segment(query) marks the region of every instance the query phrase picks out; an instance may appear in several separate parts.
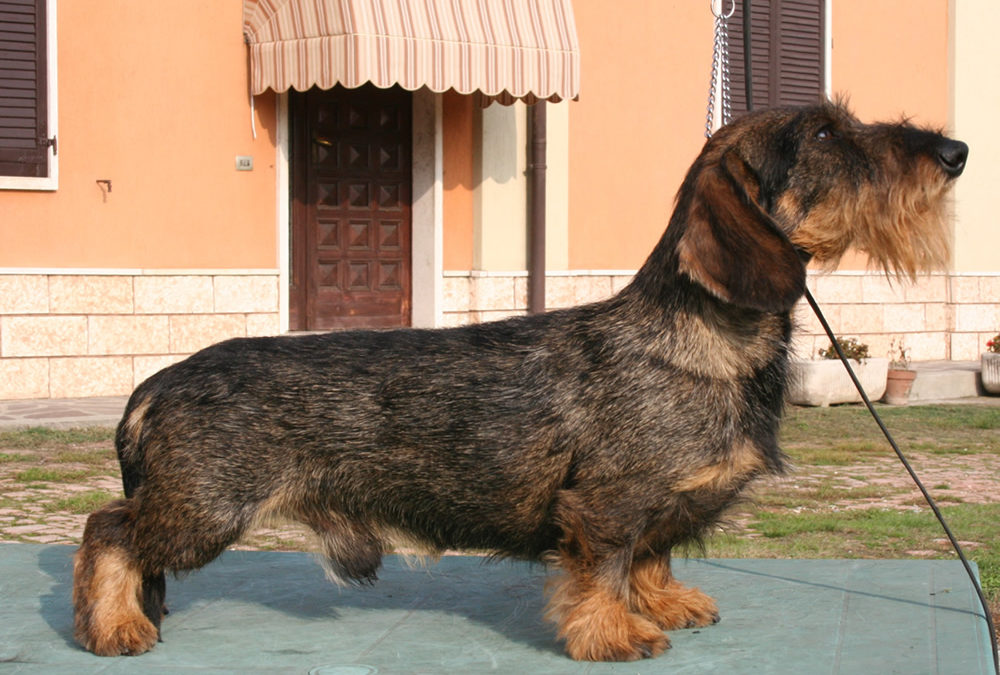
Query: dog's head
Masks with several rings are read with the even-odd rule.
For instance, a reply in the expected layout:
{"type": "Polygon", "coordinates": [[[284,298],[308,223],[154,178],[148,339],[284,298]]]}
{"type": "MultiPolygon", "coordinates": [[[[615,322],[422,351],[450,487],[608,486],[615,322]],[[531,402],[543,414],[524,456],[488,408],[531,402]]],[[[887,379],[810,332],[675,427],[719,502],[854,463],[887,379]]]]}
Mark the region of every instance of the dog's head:
{"type": "Polygon", "coordinates": [[[952,181],[964,170],[968,147],[939,133],[904,123],[863,125],[841,103],[828,103],[810,107],[773,109],[750,114],[720,129],[706,144],[679,193],[675,220],[684,224],[677,246],[680,271],[727,303],[767,311],[788,311],[805,291],[805,264],[812,259],[832,268],[850,247],[858,248],[887,273],[912,278],[919,272],[942,268],[950,258],[950,241],[945,196],[952,181]]]}

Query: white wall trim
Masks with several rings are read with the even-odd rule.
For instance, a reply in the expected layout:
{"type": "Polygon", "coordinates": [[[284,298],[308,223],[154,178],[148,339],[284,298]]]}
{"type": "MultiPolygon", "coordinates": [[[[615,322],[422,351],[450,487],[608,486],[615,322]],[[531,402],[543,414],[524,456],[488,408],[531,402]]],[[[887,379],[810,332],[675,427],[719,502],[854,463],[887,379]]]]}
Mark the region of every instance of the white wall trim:
{"type": "Polygon", "coordinates": [[[279,292],[279,328],[281,333],[288,332],[290,319],[290,168],[290,128],[288,91],[276,95],[276,145],[275,149],[276,197],[276,211],[275,216],[277,244],[277,256],[279,292]]]}
{"type": "Polygon", "coordinates": [[[443,288],[443,162],[442,96],[424,88],[413,92],[412,175],[411,286],[411,324],[415,327],[436,327],[442,324],[443,288]]]}

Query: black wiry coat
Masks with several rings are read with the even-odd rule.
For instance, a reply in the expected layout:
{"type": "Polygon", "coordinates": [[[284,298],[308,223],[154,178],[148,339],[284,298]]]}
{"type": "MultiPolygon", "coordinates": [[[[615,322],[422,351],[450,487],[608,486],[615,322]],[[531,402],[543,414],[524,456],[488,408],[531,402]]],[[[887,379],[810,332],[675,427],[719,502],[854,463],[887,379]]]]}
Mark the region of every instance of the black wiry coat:
{"type": "Polygon", "coordinates": [[[669,644],[661,630],[710,623],[718,617],[711,598],[675,583],[669,568],[671,547],[704,533],[754,476],[783,469],[777,436],[787,375],[792,309],[804,291],[808,259],[833,263],[852,245],[870,253],[885,269],[906,276],[940,265],[948,256],[942,196],[966,163],[966,145],[906,124],[862,125],[840,104],[755,113],[721,130],[708,142],[682,184],[668,229],[630,285],[609,300],[547,314],[451,329],[341,332],[314,336],[235,339],[208,348],[148,379],[132,395],[116,437],[127,496],[91,514],[75,567],[76,638],[98,654],[139,653],[154,645],[163,609],[164,571],[192,569],[206,564],[263,517],[278,515],[304,522],[318,532],[331,575],[342,581],[372,581],[389,542],[401,535],[432,549],[485,549],[498,555],[553,561],[563,573],[548,610],[574,659],[622,660],[658,654],[669,644]]]}

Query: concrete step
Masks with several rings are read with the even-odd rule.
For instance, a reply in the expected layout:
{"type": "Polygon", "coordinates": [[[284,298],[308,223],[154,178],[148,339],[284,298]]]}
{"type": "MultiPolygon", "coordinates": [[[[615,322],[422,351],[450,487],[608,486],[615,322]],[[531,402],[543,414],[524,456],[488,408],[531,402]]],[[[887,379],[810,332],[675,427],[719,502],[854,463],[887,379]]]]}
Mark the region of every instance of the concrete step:
{"type": "Polygon", "coordinates": [[[910,367],[917,372],[910,394],[910,402],[959,399],[985,395],[981,382],[979,361],[928,361],[926,362],[911,362],[910,367]]]}

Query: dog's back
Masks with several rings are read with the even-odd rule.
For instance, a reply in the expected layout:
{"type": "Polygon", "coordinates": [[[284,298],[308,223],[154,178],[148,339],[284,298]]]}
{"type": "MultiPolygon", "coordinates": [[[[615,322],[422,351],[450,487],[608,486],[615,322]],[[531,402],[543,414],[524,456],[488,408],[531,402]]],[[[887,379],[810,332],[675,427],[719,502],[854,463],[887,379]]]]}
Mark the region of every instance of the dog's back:
{"type": "MultiPolygon", "coordinates": [[[[677,425],[725,398],[741,404],[747,399],[731,379],[718,384],[695,376],[671,360],[671,351],[686,353],[687,336],[658,321],[637,322],[629,316],[640,311],[626,292],[619,298],[584,307],[495,323],[440,330],[358,331],[294,337],[235,339],[209,348],[151,377],[135,391],[119,429],[119,451],[128,497],[140,490],[168,514],[178,504],[207,515],[225,537],[239,536],[261,516],[276,515],[303,520],[322,531],[313,514],[336,513],[354,518],[380,540],[382,530],[403,530],[432,548],[474,548],[536,560],[557,546],[561,530],[555,521],[557,493],[637,476],[669,484],[699,459],[684,453],[726,452],[746,415],[706,416],[701,425],[677,425]],[[144,466],[167,463],[173,471],[151,476],[144,466]]],[[[168,551],[157,561],[174,570],[168,551]]],[[[211,532],[201,531],[200,540],[215,539],[211,532]]],[[[374,569],[365,569],[362,578],[374,577],[374,569]]]]}

